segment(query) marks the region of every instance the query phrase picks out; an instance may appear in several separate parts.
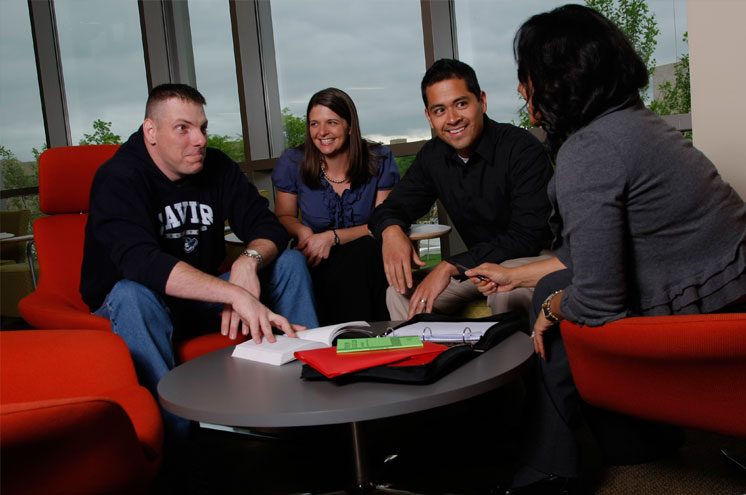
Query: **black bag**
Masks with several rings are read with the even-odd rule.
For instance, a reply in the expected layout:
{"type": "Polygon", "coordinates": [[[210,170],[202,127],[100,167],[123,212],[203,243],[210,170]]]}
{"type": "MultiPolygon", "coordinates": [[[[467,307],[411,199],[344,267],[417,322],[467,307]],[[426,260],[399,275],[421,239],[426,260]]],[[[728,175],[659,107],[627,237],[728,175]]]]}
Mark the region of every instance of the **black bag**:
{"type": "Polygon", "coordinates": [[[308,380],[330,380],[340,384],[363,380],[415,384],[427,384],[435,381],[489,349],[493,347],[517,331],[525,331],[528,327],[528,321],[525,315],[517,312],[509,312],[482,318],[466,318],[454,316],[425,313],[419,314],[394,328],[418,322],[495,322],[474,345],[463,344],[452,347],[438,355],[434,360],[427,364],[407,366],[378,366],[343,375],[330,379],[305,363],[302,368],[301,378],[308,380]]]}

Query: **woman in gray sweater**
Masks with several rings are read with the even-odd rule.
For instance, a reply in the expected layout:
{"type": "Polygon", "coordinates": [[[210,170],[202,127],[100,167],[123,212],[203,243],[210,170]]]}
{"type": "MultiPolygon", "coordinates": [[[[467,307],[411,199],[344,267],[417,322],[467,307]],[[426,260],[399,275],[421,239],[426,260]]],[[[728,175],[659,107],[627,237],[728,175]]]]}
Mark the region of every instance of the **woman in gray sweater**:
{"type": "Polygon", "coordinates": [[[734,311],[746,311],[746,204],[721,177],[711,162],[686,139],[642,105],[638,92],[648,84],[648,71],[623,33],[612,23],[591,8],[569,5],[530,18],[515,35],[514,50],[518,66],[519,90],[526,100],[531,123],[545,128],[551,152],[556,153],[556,172],[547,190],[554,209],[550,221],[554,236],[555,258],[512,269],[485,263],[466,273],[484,294],[521,287],[536,287],[531,318],[537,361],[537,379],[526,427],[528,434],[522,456],[526,466],[517,473],[507,493],[571,493],[577,489],[579,451],[572,433],[583,416],[596,436],[608,439],[608,425],[613,423],[614,440],[600,446],[612,463],[642,462],[677,447],[680,439],[671,429],[655,428],[643,422],[597,410],[582,402],[575,389],[557,323],[564,318],[581,325],[597,326],[623,317],[734,311]]]}

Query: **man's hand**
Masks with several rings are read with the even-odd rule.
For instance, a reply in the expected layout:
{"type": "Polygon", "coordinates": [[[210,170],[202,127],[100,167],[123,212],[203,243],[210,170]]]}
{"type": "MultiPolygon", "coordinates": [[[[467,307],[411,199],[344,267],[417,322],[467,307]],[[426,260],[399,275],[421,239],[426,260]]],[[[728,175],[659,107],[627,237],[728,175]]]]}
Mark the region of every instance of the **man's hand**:
{"type": "MultiPolygon", "coordinates": [[[[242,255],[237,258],[232,265],[230,274],[229,283],[236,285],[244,289],[257,300],[260,298],[261,285],[258,276],[258,260],[252,257],[242,255]]],[[[230,330],[231,339],[235,339],[240,317],[238,314],[234,314],[233,307],[229,304],[225,304],[221,314],[221,323],[228,322],[227,326],[230,330]]],[[[229,333],[223,332],[224,336],[229,333]]]]}
{"type": "Polygon", "coordinates": [[[306,258],[309,266],[314,267],[318,265],[323,260],[328,258],[331,248],[334,244],[334,236],[332,230],[308,236],[301,240],[299,238],[299,243],[296,249],[300,250],[306,258]]]}
{"type": "Polygon", "coordinates": [[[465,272],[465,275],[469,277],[472,282],[476,284],[480,292],[486,296],[496,292],[505,292],[515,289],[517,282],[513,278],[513,269],[504,267],[500,265],[492,263],[483,263],[476,267],[465,272]],[[477,276],[487,277],[487,280],[480,280],[477,276]]]}
{"type": "Polygon", "coordinates": [[[413,262],[419,266],[424,266],[425,264],[420,258],[413,245],[401,227],[397,225],[391,225],[384,230],[382,234],[383,244],[382,251],[382,255],[386,277],[389,284],[394,287],[397,292],[404,294],[408,288],[412,288],[412,280],[411,263],[413,262]]]}
{"type": "Polygon", "coordinates": [[[435,299],[443,292],[450,282],[452,276],[458,274],[457,268],[453,265],[443,260],[427,275],[417,287],[411,296],[410,301],[408,319],[412,318],[416,314],[425,312],[430,313],[432,309],[435,299]]]}
{"type": "Polygon", "coordinates": [[[222,312],[221,333],[232,339],[237,338],[239,322],[243,323],[242,330],[243,335],[250,335],[256,343],[261,343],[263,336],[270,342],[277,341],[272,331],[273,326],[280,329],[290,337],[296,337],[296,331],[306,329],[302,326],[290,324],[287,319],[271,311],[257,299],[246,291],[240,291],[243,293],[231,304],[226,304],[222,312]]]}

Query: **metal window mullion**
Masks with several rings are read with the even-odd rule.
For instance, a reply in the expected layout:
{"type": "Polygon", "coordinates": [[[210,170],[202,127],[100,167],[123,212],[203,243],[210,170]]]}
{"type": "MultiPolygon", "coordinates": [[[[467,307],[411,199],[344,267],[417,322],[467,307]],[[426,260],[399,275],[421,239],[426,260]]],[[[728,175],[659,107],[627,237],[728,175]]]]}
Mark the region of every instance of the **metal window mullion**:
{"type": "MultiPolygon", "coordinates": [[[[457,34],[456,29],[455,6],[454,0],[420,0],[422,17],[422,23],[426,68],[430,67],[436,60],[443,58],[458,58],[457,34]]],[[[455,228],[449,235],[441,238],[441,254],[443,260],[450,255],[452,241],[457,246],[463,244],[455,228]]],[[[447,212],[442,203],[438,201],[438,222],[446,225],[450,224],[447,212]]]]}
{"type": "Polygon", "coordinates": [[[458,58],[458,51],[454,0],[420,0],[421,6],[423,35],[426,67],[430,67],[433,62],[441,58],[458,58]]]}
{"type": "Polygon", "coordinates": [[[29,11],[39,85],[42,110],[45,127],[46,142],[49,148],[72,145],[72,142],[62,66],[53,0],[28,0],[29,11]]]}
{"type": "Polygon", "coordinates": [[[271,17],[271,9],[269,1],[251,0],[230,0],[231,19],[238,85],[239,99],[246,158],[249,170],[265,167],[269,159],[276,157],[283,151],[284,144],[279,97],[279,92],[271,17]]]}
{"type": "Polygon", "coordinates": [[[138,0],[147,79],[149,90],[160,84],[169,83],[183,83],[197,88],[188,6],[188,2],[169,0],[138,0]]]}

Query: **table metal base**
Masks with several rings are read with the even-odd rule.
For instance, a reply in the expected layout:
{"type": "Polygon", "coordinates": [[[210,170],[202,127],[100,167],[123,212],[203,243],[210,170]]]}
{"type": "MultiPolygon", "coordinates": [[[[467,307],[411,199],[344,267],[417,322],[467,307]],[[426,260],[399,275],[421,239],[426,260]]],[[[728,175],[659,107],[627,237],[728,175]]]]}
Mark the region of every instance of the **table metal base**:
{"type": "Polygon", "coordinates": [[[368,469],[368,461],[366,453],[365,438],[362,425],[357,422],[351,422],[350,426],[355,476],[352,488],[346,491],[341,491],[329,492],[323,495],[350,494],[390,494],[394,495],[399,494],[416,494],[422,492],[416,492],[388,487],[384,484],[375,484],[371,482],[368,469]]]}

